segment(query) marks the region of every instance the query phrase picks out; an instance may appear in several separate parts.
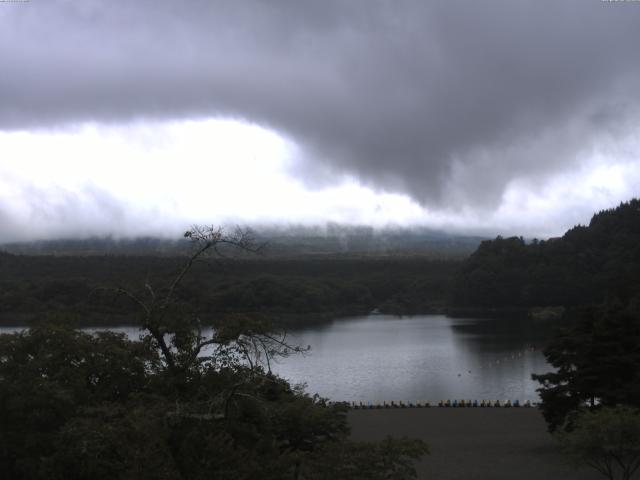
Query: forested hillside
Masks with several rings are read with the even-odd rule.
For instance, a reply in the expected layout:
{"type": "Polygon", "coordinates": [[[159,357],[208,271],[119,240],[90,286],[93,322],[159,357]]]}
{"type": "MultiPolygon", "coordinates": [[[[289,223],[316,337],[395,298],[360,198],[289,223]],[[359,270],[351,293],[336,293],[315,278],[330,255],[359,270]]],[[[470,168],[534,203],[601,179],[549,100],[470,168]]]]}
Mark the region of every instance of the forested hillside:
{"type": "Polygon", "coordinates": [[[527,243],[522,237],[502,238],[482,242],[478,249],[462,265],[454,281],[451,304],[455,307],[469,307],[492,308],[498,307],[573,306],[595,304],[609,298],[616,298],[624,302],[640,292],[640,200],[634,199],[613,209],[602,211],[593,216],[588,226],[576,226],[559,238],[527,243]]]}

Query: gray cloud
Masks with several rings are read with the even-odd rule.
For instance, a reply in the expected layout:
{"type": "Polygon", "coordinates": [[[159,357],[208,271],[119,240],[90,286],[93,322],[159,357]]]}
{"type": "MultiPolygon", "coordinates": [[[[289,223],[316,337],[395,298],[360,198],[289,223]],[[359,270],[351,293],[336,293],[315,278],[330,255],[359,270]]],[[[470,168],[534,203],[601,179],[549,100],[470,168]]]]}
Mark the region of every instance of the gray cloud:
{"type": "Polygon", "coordinates": [[[496,207],[508,183],[515,178],[541,179],[572,166],[602,139],[623,137],[638,126],[640,71],[637,48],[640,43],[640,3],[602,2],[598,0],[528,1],[332,1],[175,1],[33,0],[28,3],[0,4],[0,129],[52,128],[81,121],[118,122],[142,118],[191,118],[215,115],[241,118],[276,129],[300,144],[303,155],[293,171],[311,185],[346,173],[379,190],[406,192],[428,208],[496,207]]]}

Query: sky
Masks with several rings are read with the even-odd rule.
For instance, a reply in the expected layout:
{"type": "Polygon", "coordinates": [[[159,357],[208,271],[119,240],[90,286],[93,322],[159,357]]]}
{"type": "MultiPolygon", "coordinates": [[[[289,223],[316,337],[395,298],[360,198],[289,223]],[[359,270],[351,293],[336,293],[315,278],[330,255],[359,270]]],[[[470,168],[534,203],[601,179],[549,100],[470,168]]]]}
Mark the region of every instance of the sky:
{"type": "Polygon", "coordinates": [[[594,212],[640,195],[640,2],[589,0],[341,0],[188,0],[31,0],[0,2],[0,242],[78,236],[176,235],[192,224],[319,224],[330,222],[375,226],[423,226],[459,233],[555,237],[574,225],[587,223],[594,212]]]}

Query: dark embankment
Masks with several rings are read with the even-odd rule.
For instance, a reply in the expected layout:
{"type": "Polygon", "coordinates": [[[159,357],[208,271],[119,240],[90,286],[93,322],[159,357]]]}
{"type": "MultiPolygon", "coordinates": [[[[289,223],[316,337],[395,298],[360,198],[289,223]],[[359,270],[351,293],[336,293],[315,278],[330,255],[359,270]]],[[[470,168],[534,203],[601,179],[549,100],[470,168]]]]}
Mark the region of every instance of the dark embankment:
{"type": "Polygon", "coordinates": [[[387,436],[419,438],[427,442],[431,453],[417,464],[418,479],[463,480],[596,480],[602,477],[597,472],[587,469],[575,470],[568,465],[557,449],[538,410],[521,408],[487,409],[422,408],[418,409],[352,410],[349,415],[353,438],[357,440],[379,440],[387,436]]]}

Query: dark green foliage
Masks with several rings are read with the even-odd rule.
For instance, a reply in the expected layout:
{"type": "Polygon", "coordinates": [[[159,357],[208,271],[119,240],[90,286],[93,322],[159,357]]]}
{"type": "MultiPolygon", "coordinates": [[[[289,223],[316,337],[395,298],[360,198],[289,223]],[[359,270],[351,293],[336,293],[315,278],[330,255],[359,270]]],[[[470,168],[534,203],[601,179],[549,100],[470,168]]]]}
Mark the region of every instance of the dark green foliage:
{"type": "Polygon", "coordinates": [[[331,471],[332,478],[412,478],[413,466],[408,460],[418,458],[425,450],[423,443],[390,440],[382,444],[352,444],[347,440],[346,407],[339,404],[329,405],[322,399],[311,397],[258,367],[250,368],[241,363],[220,361],[225,354],[224,348],[214,357],[171,372],[150,342],[132,342],[119,335],[109,333],[90,335],[61,325],[42,325],[25,332],[0,336],[0,468],[5,478],[20,479],[236,479],[328,478],[322,472],[331,471]],[[350,475],[354,468],[366,472],[401,472],[392,477],[366,475],[361,477],[350,475]]]}
{"type": "Polygon", "coordinates": [[[630,480],[635,472],[640,468],[640,411],[626,407],[605,407],[594,412],[586,411],[581,412],[575,420],[573,430],[556,433],[556,438],[560,443],[564,452],[573,462],[577,466],[585,465],[593,468],[611,480],[618,478],[625,480],[630,480]]]}
{"type": "Polygon", "coordinates": [[[532,376],[542,384],[539,390],[542,401],[542,410],[551,431],[561,427],[571,428],[574,415],[584,407],[613,406],[623,404],[640,407],[640,302],[637,298],[626,305],[616,304],[603,307],[582,309],[572,314],[573,328],[563,330],[550,344],[544,352],[550,364],[556,368],[555,372],[532,376]]]}
{"type": "Polygon", "coordinates": [[[0,336],[0,456],[4,472],[14,472],[8,478],[41,478],[48,469],[47,463],[56,450],[60,429],[75,417],[81,408],[106,403],[126,404],[132,396],[145,391],[148,371],[159,361],[154,353],[139,343],[130,342],[120,335],[107,332],[91,336],[64,326],[46,326],[36,327],[28,332],[0,336]]]}
{"type": "Polygon", "coordinates": [[[479,248],[462,266],[455,279],[452,298],[453,304],[458,307],[519,307],[524,309],[536,306],[580,306],[600,303],[608,297],[615,297],[625,301],[640,292],[640,200],[634,199],[615,208],[594,215],[588,227],[578,226],[570,230],[561,238],[526,243],[521,237],[503,238],[482,242],[479,248]]]}
{"type": "Polygon", "coordinates": [[[255,278],[226,285],[221,288],[210,297],[210,308],[220,311],[255,311],[279,313],[293,312],[306,314],[327,311],[338,311],[342,308],[347,308],[362,312],[370,311],[374,305],[374,301],[368,288],[361,284],[350,283],[339,279],[323,279],[315,280],[303,277],[279,277],[271,275],[262,275],[255,278]]]}
{"type": "MultiPolygon", "coordinates": [[[[441,261],[419,256],[393,257],[310,257],[287,259],[206,259],[195,265],[176,293],[176,301],[181,311],[197,311],[200,315],[210,317],[232,313],[260,313],[274,319],[302,322],[309,318],[368,313],[375,308],[387,313],[424,313],[441,310],[446,303],[452,275],[458,265],[457,261],[441,261]]],[[[147,282],[153,285],[162,284],[173,278],[184,262],[184,258],[174,257],[92,256],[88,257],[20,256],[1,254],[0,259],[0,325],[23,325],[59,314],[66,318],[75,317],[78,324],[87,325],[132,324],[137,322],[138,306],[123,297],[117,298],[100,288],[106,285],[121,286],[130,290],[147,282]]]]}

